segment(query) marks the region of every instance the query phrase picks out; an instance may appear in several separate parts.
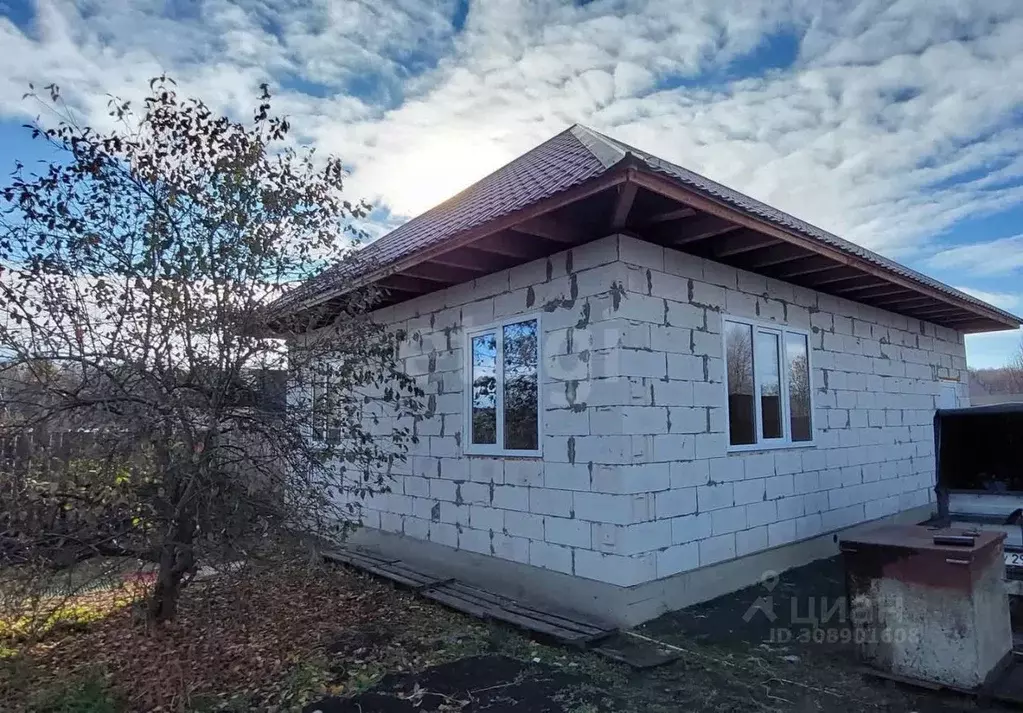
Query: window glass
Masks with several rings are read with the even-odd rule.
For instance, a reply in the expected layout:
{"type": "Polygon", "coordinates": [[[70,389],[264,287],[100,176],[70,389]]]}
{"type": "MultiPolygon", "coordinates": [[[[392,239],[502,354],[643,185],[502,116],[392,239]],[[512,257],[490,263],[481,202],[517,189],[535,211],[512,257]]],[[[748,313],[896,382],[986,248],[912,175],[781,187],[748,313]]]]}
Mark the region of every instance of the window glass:
{"type": "Polygon", "coordinates": [[[795,442],[812,440],[812,419],[810,401],[810,383],[806,335],[789,332],[785,336],[785,350],[788,373],[788,382],[791,440],[795,442]]]}
{"type": "Polygon", "coordinates": [[[537,322],[533,320],[503,326],[503,401],[504,423],[504,448],[511,450],[538,450],[538,369],[537,322]]]}
{"type": "Polygon", "coordinates": [[[756,337],[755,363],[762,422],[761,436],[765,439],[777,439],[783,437],[783,424],[781,394],[781,375],[779,351],[779,336],[772,332],[758,331],[756,337]]]}
{"type": "Polygon", "coordinates": [[[734,322],[725,322],[725,332],[730,444],[735,445],[751,444],[756,442],[754,387],[754,376],[752,326],[734,322]]]}
{"type": "Polygon", "coordinates": [[[495,333],[474,336],[471,343],[472,357],[472,389],[471,418],[472,444],[497,444],[497,438],[497,338],[495,333]]]}

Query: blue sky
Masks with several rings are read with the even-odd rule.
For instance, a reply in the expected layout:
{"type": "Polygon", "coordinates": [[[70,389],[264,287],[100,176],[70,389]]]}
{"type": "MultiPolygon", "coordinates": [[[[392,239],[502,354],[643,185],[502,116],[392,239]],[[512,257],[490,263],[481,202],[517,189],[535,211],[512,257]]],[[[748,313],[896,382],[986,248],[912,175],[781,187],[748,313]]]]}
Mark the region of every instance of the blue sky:
{"type": "MultiPolygon", "coordinates": [[[[267,0],[0,0],[0,171],[21,160],[47,157],[18,126],[38,109],[21,98],[28,84],[58,83],[75,108],[93,125],[105,125],[107,94],[137,98],[149,77],[168,71],[187,90],[224,112],[248,112],[260,81],[272,83],[280,109],[290,115],[297,140],[343,157],[353,170],[347,189],[379,206],[382,227],[417,214],[570,124],[578,121],[710,176],[1016,313],[1023,310],[1023,6],[1018,0],[603,0],[564,2],[552,0],[331,1],[267,0]]],[[[968,337],[969,364],[980,367],[1006,364],[1020,343],[1019,331],[968,337]]]]}

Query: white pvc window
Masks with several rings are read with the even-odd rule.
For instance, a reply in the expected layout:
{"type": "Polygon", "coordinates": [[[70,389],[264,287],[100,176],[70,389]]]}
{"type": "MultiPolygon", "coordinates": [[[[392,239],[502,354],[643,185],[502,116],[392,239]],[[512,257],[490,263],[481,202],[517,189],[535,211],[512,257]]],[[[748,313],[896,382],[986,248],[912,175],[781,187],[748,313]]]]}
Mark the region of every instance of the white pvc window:
{"type": "Polygon", "coordinates": [[[468,331],[466,335],[466,373],[468,385],[466,391],[465,451],[472,454],[539,456],[541,452],[542,425],[540,401],[541,337],[539,316],[512,318],[493,325],[468,331]]]}
{"type": "Polygon", "coordinates": [[[809,445],[813,442],[812,393],[810,386],[809,339],[806,332],[729,317],[724,320],[723,336],[725,356],[729,447],[736,450],[795,445],[809,445]]]}

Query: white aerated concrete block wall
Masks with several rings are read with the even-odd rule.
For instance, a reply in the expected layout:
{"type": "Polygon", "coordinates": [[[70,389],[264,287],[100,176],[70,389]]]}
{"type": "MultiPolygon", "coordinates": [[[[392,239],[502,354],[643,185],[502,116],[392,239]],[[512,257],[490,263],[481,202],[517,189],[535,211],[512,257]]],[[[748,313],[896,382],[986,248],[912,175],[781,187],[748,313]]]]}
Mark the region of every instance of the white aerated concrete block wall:
{"type": "Polygon", "coordinates": [[[666,435],[656,413],[671,419],[670,442],[682,458],[670,458],[668,488],[652,491],[655,503],[652,523],[671,523],[672,545],[666,549],[652,548],[640,557],[653,557],[660,577],[783,545],[930,503],[934,482],[932,417],[942,389],[951,387],[965,400],[966,364],[963,336],[955,331],[809,290],[627,237],[620,238],[620,258],[626,267],[626,295],[622,310],[630,321],[632,341],[623,344],[622,364],[650,361],[652,353],[665,361],[665,372],[658,377],[625,367],[639,391],[650,389],[649,404],[625,413],[627,421],[634,415],[650,426],[631,432],[645,434],[646,449],[636,448],[637,463],[646,460],[661,468],[657,445],[666,435]],[[810,330],[815,440],[812,446],[729,453],[726,421],[722,321],[725,314],[810,330]]]}
{"type": "Polygon", "coordinates": [[[392,492],[371,498],[364,507],[366,526],[621,586],[631,586],[807,538],[927,503],[933,483],[932,416],[943,379],[966,379],[962,334],[773,280],[623,236],[612,237],[382,310],[375,317],[409,334],[401,349],[408,373],[415,375],[427,394],[430,416],[416,425],[420,441],[404,464],[395,465],[392,492]],[[815,446],[729,454],[721,324],[725,313],[811,329],[815,446]],[[515,315],[540,315],[542,331],[543,458],[484,457],[464,455],[465,329],[515,315]]]}

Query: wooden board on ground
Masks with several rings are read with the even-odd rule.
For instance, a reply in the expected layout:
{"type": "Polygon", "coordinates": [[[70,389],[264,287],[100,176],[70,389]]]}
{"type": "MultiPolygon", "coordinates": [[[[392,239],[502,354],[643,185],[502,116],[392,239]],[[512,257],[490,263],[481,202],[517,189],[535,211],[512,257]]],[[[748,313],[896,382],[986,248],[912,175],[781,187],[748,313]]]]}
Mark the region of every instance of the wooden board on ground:
{"type": "Polygon", "coordinates": [[[542,610],[504,596],[448,578],[436,578],[419,571],[404,561],[384,558],[352,548],[323,553],[326,559],[347,564],[417,590],[422,596],[455,609],[478,617],[502,621],[552,638],[562,643],[583,647],[613,635],[614,630],[566,613],[542,610]]]}
{"type": "Polygon", "coordinates": [[[424,593],[425,597],[460,610],[501,621],[551,637],[563,643],[582,646],[610,635],[613,631],[599,625],[563,615],[544,611],[457,581],[435,587],[424,593]]]}
{"type": "Polygon", "coordinates": [[[617,633],[599,642],[595,651],[613,660],[621,662],[639,670],[652,668],[670,663],[682,657],[681,652],[667,648],[654,641],[644,638],[640,639],[625,633],[617,633]]]}

